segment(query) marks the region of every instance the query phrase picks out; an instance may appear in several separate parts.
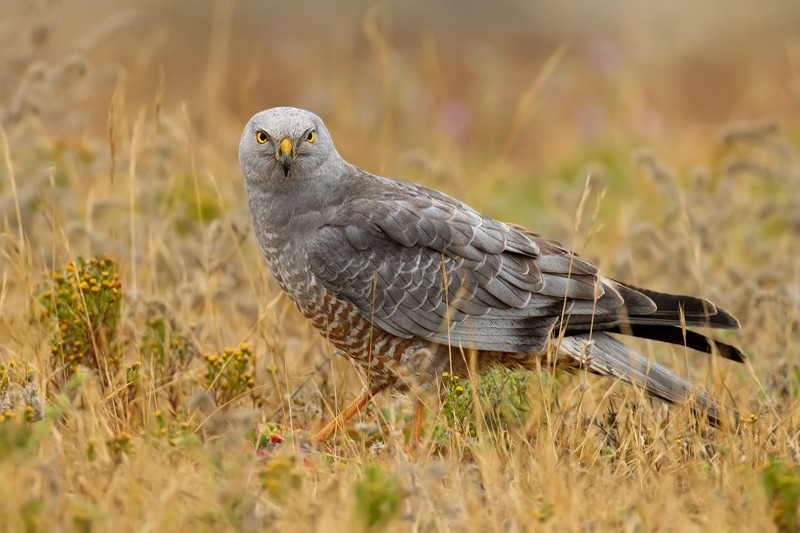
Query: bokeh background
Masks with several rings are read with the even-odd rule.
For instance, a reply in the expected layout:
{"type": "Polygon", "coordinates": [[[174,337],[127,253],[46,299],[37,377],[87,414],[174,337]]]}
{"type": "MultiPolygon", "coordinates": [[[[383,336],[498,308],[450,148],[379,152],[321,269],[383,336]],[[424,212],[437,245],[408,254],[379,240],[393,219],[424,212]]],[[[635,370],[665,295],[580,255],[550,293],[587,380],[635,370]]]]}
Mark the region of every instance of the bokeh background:
{"type": "Polygon", "coordinates": [[[798,110],[798,5],[792,1],[672,3],[623,1],[603,4],[587,1],[559,2],[349,2],[345,7],[324,2],[282,3],[247,1],[104,2],[8,1],[2,20],[3,58],[8,74],[1,85],[3,102],[11,102],[30,64],[38,60],[51,67],[75,65],[73,95],[36,103],[80,115],[90,125],[104,127],[112,92],[121,85],[130,105],[152,104],[158,94],[167,108],[187,103],[193,116],[220,113],[239,124],[257,110],[284,103],[313,108],[337,128],[351,127],[378,130],[389,122],[393,135],[403,135],[401,146],[388,145],[380,136],[372,144],[378,158],[426,145],[434,137],[445,137],[459,150],[501,142],[521,102],[526,113],[512,147],[514,156],[528,165],[569,157],[562,144],[593,145],[629,141],[689,149],[698,136],[713,135],[721,125],[733,121],[795,118],[798,110]]]}
{"type": "MultiPolygon", "coordinates": [[[[0,364],[30,369],[37,398],[59,410],[30,443],[0,428],[0,516],[17,518],[14,527],[189,528],[245,529],[273,525],[364,525],[361,503],[395,501],[388,519],[396,529],[470,529],[543,523],[559,529],[792,529],[798,524],[800,347],[800,21],[800,2],[788,1],[525,1],[285,2],[246,0],[1,0],[0,34],[0,364]],[[324,118],[343,157],[372,172],[419,181],[462,199],[488,215],[521,224],[571,247],[600,265],[604,273],[645,287],[707,296],[741,318],[742,330],[721,334],[751,356],[749,365],[738,366],[651,343],[632,343],[740,409],[750,425],[744,434],[722,436],[697,429],[683,410],[670,410],[606,381],[567,376],[537,381],[527,423],[508,439],[472,441],[431,413],[425,434],[440,428],[453,439],[444,446],[431,440],[417,463],[408,463],[401,431],[411,409],[402,398],[378,397],[330,454],[309,452],[307,434],[360,391],[360,378],[279,294],[252,236],[236,154],[242,127],[255,112],[280,104],[308,108],[324,118]],[[142,384],[99,391],[97,372],[85,369],[86,384],[59,400],[47,320],[41,320],[43,293],[68,260],[107,255],[115,259],[124,295],[116,354],[129,371],[137,362],[142,384]],[[206,355],[246,342],[252,349],[255,387],[251,398],[203,409],[196,400],[206,355]],[[189,360],[167,385],[150,351],[156,322],[189,360]],[[166,418],[184,429],[168,443],[151,436],[166,418]],[[242,444],[265,434],[272,447],[242,444]]],[[[14,385],[0,377],[0,404],[14,385]]]]}
{"type": "MultiPolygon", "coordinates": [[[[759,3],[729,2],[572,2],[349,2],[345,7],[324,2],[281,3],[252,1],[24,2],[9,0],[0,19],[3,71],[0,93],[5,127],[32,113],[42,118],[52,137],[105,136],[113,94],[131,118],[138,111],[184,109],[197,138],[212,139],[219,160],[231,162],[227,170],[235,180],[235,132],[255,111],[280,104],[309,108],[326,119],[344,156],[373,171],[395,173],[425,172],[438,180],[453,180],[450,190],[476,202],[514,203],[480,183],[503,187],[516,179],[529,185],[522,202],[528,202],[542,180],[573,179],[604,159],[626,157],[642,146],[669,153],[670,162],[683,167],[708,162],[708,145],[730,124],[775,122],[784,128],[795,129],[800,89],[800,6],[790,0],[759,3]]],[[[623,175],[607,186],[624,183],[623,175]]]]}

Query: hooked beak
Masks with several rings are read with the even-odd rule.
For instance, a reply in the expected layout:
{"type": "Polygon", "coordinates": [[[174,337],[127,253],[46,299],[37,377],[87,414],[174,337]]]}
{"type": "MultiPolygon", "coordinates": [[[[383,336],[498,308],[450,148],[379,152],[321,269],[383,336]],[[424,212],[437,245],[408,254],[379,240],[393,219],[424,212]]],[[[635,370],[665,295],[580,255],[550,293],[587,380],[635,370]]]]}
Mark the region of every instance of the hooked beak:
{"type": "Polygon", "coordinates": [[[292,143],[287,137],[281,140],[279,147],[279,160],[283,169],[284,175],[285,177],[288,176],[289,170],[291,165],[293,161],[292,157],[293,151],[292,143]]]}

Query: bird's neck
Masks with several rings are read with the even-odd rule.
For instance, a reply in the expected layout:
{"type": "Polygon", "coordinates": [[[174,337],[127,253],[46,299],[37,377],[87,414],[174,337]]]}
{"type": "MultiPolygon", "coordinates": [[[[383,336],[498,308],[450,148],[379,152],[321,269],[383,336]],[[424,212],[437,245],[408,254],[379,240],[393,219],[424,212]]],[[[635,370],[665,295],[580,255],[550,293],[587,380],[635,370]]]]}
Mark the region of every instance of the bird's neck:
{"type": "Polygon", "coordinates": [[[347,201],[342,184],[339,179],[333,180],[330,176],[340,176],[342,169],[334,168],[327,162],[301,180],[293,179],[291,174],[285,179],[270,180],[266,182],[252,182],[248,179],[245,185],[254,229],[264,234],[260,238],[270,235],[272,239],[300,238],[324,224],[331,212],[347,201]]]}

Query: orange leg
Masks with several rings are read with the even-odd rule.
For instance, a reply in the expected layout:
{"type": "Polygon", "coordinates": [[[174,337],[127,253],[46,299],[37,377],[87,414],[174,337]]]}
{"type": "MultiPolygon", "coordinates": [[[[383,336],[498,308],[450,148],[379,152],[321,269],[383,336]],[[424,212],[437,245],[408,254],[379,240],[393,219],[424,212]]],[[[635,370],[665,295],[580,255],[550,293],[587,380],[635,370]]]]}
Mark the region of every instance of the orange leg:
{"type": "Polygon", "coordinates": [[[340,413],[330,422],[324,427],[313,437],[313,441],[319,443],[323,442],[328,439],[338,426],[342,426],[359,411],[365,406],[371,397],[371,393],[363,392],[354,400],[340,413]]]}
{"type": "Polygon", "coordinates": [[[415,404],[414,416],[412,423],[412,429],[410,437],[412,446],[416,447],[420,444],[424,410],[424,405],[421,401],[417,400],[415,404]]]}

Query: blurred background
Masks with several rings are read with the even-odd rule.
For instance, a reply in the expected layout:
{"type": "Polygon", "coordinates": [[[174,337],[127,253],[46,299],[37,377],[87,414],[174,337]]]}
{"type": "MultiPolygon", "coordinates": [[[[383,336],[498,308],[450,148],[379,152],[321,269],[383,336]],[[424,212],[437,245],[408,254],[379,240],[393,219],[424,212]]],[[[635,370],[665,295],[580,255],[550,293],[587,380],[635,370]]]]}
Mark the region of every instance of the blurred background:
{"type": "Polygon", "coordinates": [[[668,146],[692,158],[692,145],[728,122],[776,119],[785,122],[796,119],[800,100],[800,4],[792,0],[760,2],[625,1],[597,3],[592,1],[394,2],[352,1],[343,6],[324,1],[280,2],[245,0],[103,1],[5,0],[0,25],[0,58],[4,74],[0,86],[0,108],[7,121],[30,107],[42,113],[75,114],[73,127],[105,129],[113,91],[122,91],[131,109],[158,101],[167,109],[186,103],[192,116],[204,120],[203,127],[228,133],[226,120],[240,126],[256,111],[279,104],[307,107],[347,134],[336,138],[346,157],[361,152],[352,139],[368,132],[371,149],[366,162],[383,167],[407,149],[444,145],[467,154],[477,146],[485,157],[512,155],[527,168],[538,168],[574,155],[574,145],[593,146],[625,142],[668,146]],[[55,75],[63,78],[58,95],[29,93],[27,102],[19,93],[52,82],[55,75]]]}

